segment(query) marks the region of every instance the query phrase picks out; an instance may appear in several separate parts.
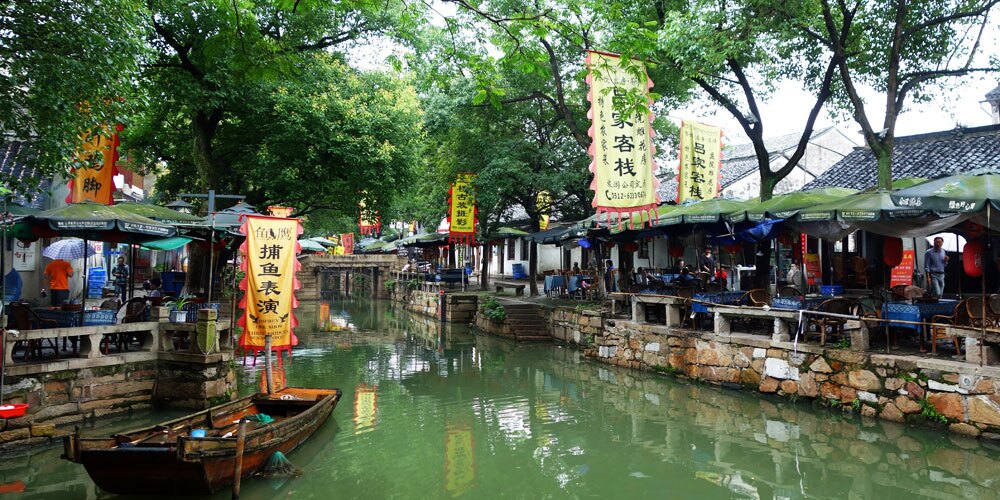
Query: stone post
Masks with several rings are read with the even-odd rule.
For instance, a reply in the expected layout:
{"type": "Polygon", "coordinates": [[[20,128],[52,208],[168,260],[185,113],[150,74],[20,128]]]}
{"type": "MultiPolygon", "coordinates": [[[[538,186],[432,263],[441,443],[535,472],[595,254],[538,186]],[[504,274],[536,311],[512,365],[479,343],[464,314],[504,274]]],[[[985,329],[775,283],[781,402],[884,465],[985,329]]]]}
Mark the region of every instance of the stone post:
{"type": "Polygon", "coordinates": [[[218,310],[213,309],[199,309],[197,314],[196,337],[191,344],[192,348],[196,343],[203,354],[210,354],[216,350],[218,338],[217,329],[218,310]]]}

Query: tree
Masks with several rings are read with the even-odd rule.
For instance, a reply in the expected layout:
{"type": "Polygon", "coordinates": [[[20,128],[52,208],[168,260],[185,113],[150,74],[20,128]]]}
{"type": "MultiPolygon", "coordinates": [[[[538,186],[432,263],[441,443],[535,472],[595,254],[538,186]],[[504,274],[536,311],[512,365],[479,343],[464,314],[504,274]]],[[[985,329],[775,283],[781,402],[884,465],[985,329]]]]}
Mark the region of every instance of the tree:
{"type": "Polygon", "coordinates": [[[1000,0],[894,0],[874,3],[861,0],[820,0],[822,25],[818,26],[799,22],[804,37],[820,41],[838,56],[837,67],[844,94],[840,100],[842,107],[849,110],[861,128],[865,141],[878,161],[877,187],[891,190],[894,140],[898,117],[904,111],[908,98],[918,102],[930,98],[946,79],[980,73],[997,71],[996,61],[984,61],[980,43],[983,33],[988,28],[988,17],[1000,0]],[[865,83],[884,95],[882,128],[876,129],[875,118],[870,113],[857,87],[865,83]]]}
{"type": "MultiPolygon", "coordinates": [[[[123,117],[141,106],[143,101],[135,91],[138,71],[146,56],[144,37],[148,26],[142,16],[142,3],[138,0],[117,0],[81,1],[55,0],[21,1],[4,1],[0,24],[0,130],[30,144],[28,159],[46,175],[68,172],[81,133],[104,125],[128,121],[123,117]]],[[[14,179],[2,178],[4,184],[26,192],[35,186],[16,186],[14,179]]],[[[40,178],[27,179],[37,184],[40,178]]]]}

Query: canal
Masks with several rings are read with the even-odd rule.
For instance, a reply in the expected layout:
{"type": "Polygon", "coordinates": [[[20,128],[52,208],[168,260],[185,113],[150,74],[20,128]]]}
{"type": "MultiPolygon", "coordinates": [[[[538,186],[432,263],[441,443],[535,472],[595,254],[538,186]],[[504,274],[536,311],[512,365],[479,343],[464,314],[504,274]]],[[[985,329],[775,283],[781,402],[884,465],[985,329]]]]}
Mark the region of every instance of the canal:
{"type": "MultiPolygon", "coordinates": [[[[258,479],[243,483],[243,498],[555,498],[578,497],[605,498],[995,498],[1000,477],[1000,451],[976,441],[883,421],[866,421],[813,406],[680,381],[656,374],[635,372],[585,361],[577,350],[556,345],[519,345],[411,314],[382,302],[310,303],[300,307],[301,343],[283,369],[289,385],[341,387],[345,396],[327,424],[289,458],[303,472],[300,477],[282,481],[258,479]]],[[[25,489],[11,498],[103,498],[81,467],[58,459],[61,450],[51,449],[0,460],[0,488],[25,489]]],[[[160,412],[90,427],[88,433],[106,434],[118,426],[136,426],[177,414],[160,412]]],[[[253,392],[260,380],[260,364],[241,368],[243,393],[253,392]]]]}

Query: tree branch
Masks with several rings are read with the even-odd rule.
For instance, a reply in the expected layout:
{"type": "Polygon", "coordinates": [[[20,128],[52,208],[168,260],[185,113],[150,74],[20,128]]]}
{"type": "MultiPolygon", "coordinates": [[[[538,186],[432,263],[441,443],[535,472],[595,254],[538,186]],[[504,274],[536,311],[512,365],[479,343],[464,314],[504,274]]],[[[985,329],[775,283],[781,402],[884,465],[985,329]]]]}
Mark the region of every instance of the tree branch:
{"type": "Polygon", "coordinates": [[[1000,4],[1000,0],[990,0],[981,5],[979,9],[967,11],[959,11],[949,15],[936,17],[915,25],[903,31],[902,38],[907,39],[924,29],[956,20],[971,17],[977,17],[985,14],[995,6],[1000,4]]]}

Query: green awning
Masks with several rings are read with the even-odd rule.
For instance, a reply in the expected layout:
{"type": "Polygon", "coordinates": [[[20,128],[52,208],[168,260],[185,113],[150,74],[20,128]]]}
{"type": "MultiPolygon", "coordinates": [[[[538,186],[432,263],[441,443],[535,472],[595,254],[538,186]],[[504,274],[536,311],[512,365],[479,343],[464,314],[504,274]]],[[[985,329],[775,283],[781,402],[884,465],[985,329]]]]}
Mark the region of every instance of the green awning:
{"type": "Polygon", "coordinates": [[[856,190],[845,188],[834,187],[803,191],[797,191],[777,196],[764,202],[756,202],[749,205],[744,209],[729,214],[725,217],[731,222],[741,222],[746,219],[757,223],[768,217],[783,219],[789,218],[797,214],[800,210],[840,200],[857,192],[856,190]]]}
{"type": "Polygon", "coordinates": [[[155,240],[143,243],[141,246],[148,249],[166,251],[175,250],[184,246],[191,242],[192,238],[182,237],[171,237],[158,240],[155,240]]]}
{"type": "Polygon", "coordinates": [[[180,223],[201,222],[205,220],[201,217],[176,211],[168,208],[146,203],[125,202],[115,204],[118,209],[165,223],[180,223]]]}

